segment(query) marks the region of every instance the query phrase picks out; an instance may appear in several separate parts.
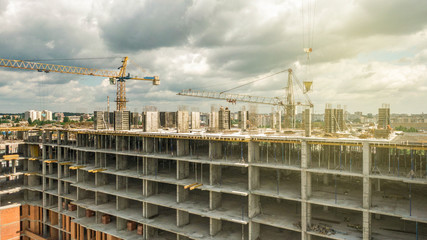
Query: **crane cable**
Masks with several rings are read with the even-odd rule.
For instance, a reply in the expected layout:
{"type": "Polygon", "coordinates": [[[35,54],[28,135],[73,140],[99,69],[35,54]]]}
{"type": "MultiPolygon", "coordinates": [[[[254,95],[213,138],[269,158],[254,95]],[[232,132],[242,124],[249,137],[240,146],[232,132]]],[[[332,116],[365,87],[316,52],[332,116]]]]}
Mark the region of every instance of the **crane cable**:
{"type": "Polygon", "coordinates": [[[249,82],[230,89],[225,90],[219,93],[223,93],[228,92],[232,90],[234,90],[241,87],[246,86],[255,82],[271,77],[277,75],[281,73],[286,72],[289,70],[287,69],[280,71],[270,75],[254,80],[249,82]]]}
{"type": "Polygon", "coordinates": [[[314,43],[315,16],[316,15],[317,1],[315,0],[302,0],[301,3],[301,11],[302,23],[303,37],[302,41],[303,49],[307,57],[305,61],[306,65],[305,69],[306,79],[312,79],[311,74],[311,63],[310,54],[312,51],[314,43]]]}

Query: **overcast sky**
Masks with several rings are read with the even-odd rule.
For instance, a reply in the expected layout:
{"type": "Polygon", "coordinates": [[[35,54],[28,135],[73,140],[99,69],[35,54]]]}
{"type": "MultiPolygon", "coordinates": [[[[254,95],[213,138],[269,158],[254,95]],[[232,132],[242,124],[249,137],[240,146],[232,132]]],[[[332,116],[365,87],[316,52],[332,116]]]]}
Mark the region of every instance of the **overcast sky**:
{"type": "MultiPolygon", "coordinates": [[[[349,112],[359,111],[376,113],[383,103],[390,103],[392,112],[407,113],[427,113],[427,0],[359,0],[349,1],[335,0],[265,1],[230,0],[220,1],[185,1],[169,0],[135,1],[43,0],[34,1],[22,0],[0,0],[0,58],[25,60],[115,57],[129,56],[133,64],[129,65],[129,73],[140,76],[158,75],[162,83],[158,86],[152,86],[150,82],[127,81],[128,110],[141,112],[144,105],[155,105],[161,110],[174,111],[183,105],[190,109],[209,110],[212,104],[231,107],[236,112],[244,104],[228,105],[225,101],[176,96],[181,89],[200,89],[212,91],[222,91],[292,67],[298,80],[313,80],[313,90],[309,94],[315,106],[315,112],[323,113],[326,103],[345,105],[349,112]],[[308,68],[303,47],[312,47],[311,62],[308,68]]],[[[106,108],[107,96],[114,100],[116,88],[108,84],[108,79],[93,77],[0,68],[0,112],[21,112],[31,109],[41,110],[89,112],[106,108]]],[[[261,96],[284,96],[287,74],[282,73],[231,92],[261,96]]],[[[114,70],[121,65],[120,58],[94,60],[48,61],[51,63],[114,70]]],[[[259,112],[269,112],[271,107],[259,107],[259,112]]],[[[302,95],[298,93],[295,97],[302,100],[302,95]]],[[[115,104],[111,101],[111,109],[115,109],[115,104]]]]}

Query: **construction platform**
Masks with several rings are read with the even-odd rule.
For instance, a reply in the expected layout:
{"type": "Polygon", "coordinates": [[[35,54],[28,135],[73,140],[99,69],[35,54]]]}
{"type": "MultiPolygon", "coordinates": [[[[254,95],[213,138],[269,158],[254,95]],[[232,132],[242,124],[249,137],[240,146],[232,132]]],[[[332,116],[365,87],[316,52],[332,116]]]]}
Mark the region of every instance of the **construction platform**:
{"type": "Polygon", "coordinates": [[[3,165],[2,174],[14,177],[7,187],[2,187],[2,206],[14,201],[22,205],[23,238],[58,239],[189,239],[415,239],[427,239],[427,156],[426,135],[403,135],[388,139],[329,138],[255,134],[189,133],[126,131],[45,129],[22,130],[20,134],[23,140],[16,152],[20,157],[6,157],[3,161],[13,161],[13,165],[3,165]]]}

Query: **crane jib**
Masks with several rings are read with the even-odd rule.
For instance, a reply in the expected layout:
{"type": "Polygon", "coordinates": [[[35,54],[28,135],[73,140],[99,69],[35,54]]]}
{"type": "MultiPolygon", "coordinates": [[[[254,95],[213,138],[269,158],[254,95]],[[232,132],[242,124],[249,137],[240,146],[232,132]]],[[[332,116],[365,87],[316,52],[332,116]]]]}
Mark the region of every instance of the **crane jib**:
{"type": "Polygon", "coordinates": [[[153,85],[160,85],[160,80],[158,76],[146,77],[141,78],[133,77],[128,73],[126,77],[125,72],[128,57],[125,57],[120,68],[120,72],[114,71],[79,67],[58,65],[45,63],[33,62],[21,60],[17,60],[5,59],[0,58],[0,67],[20,69],[31,70],[48,73],[51,72],[95,76],[102,77],[106,77],[110,79],[110,84],[117,84],[117,93],[116,91],[117,99],[117,111],[122,111],[126,110],[126,91],[124,82],[128,79],[137,80],[143,80],[152,81],[153,85]]]}

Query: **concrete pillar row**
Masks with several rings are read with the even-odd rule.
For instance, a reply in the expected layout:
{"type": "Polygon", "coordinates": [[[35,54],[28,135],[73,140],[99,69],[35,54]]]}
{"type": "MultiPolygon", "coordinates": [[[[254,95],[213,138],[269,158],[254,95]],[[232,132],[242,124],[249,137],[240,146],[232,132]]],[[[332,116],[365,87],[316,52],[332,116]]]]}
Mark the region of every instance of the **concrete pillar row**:
{"type": "Polygon", "coordinates": [[[369,211],[372,203],[371,194],[372,196],[372,186],[370,176],[372,164],[372,158],[370,145],[367,141],[362,144],[363,158],[363,209],[364,207],[363,216],[363,239],[371,239],[371,215],[369,211]]]}
{"type": "Polygon", "coordinates": [[[306,240],[311,240],[311,235],[307,233],[308,229],[311,224],[311,204],[306,201],[310,199],[312,190],[311,187],[311,173],[306,170],[311,166],[311,149],[309,144],[305,140],[301,144],[301,200],[302,198],[301,207],[301,239],[306,240]]]}

